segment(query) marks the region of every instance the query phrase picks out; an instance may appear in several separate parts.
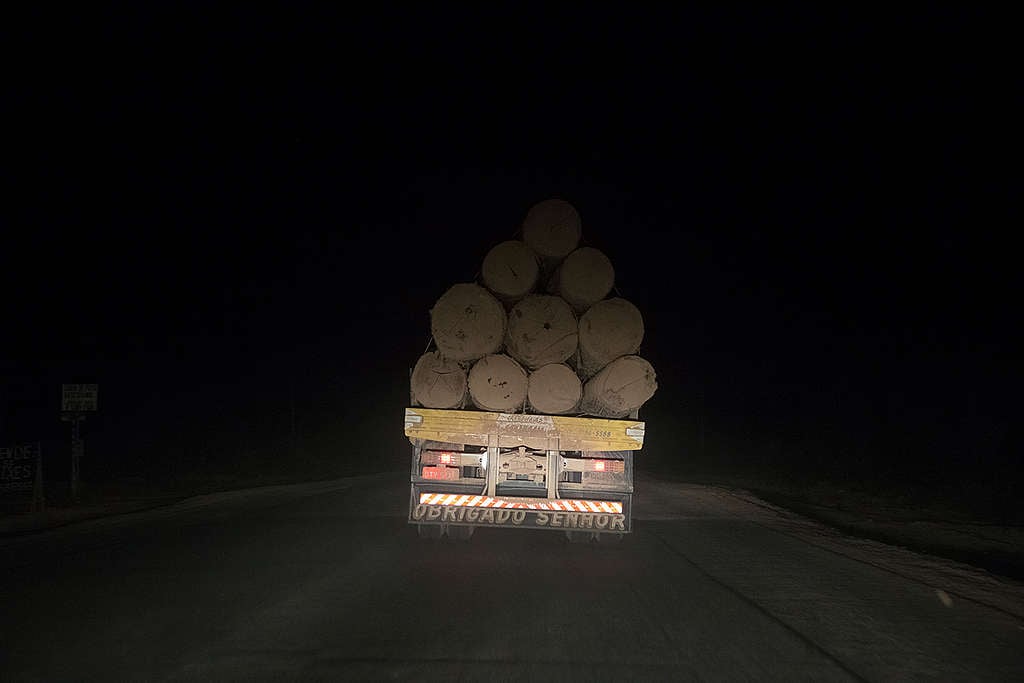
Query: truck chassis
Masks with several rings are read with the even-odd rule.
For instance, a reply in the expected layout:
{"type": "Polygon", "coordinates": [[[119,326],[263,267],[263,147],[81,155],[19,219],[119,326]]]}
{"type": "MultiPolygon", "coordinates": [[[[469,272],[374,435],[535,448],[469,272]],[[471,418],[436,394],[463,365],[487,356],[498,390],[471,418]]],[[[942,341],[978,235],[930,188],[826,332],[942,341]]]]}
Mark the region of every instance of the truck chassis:
{"type": "Polygon", "coordinates": [[[616,541],[632,531],[633,456],[642,447],[645,427],[635,416],[625,420],[408,408],[405,430],[413,445],[408,523],[416,525],[421,537],[469,539],[477,526],[562,531],[572,541],[616,541]]]}

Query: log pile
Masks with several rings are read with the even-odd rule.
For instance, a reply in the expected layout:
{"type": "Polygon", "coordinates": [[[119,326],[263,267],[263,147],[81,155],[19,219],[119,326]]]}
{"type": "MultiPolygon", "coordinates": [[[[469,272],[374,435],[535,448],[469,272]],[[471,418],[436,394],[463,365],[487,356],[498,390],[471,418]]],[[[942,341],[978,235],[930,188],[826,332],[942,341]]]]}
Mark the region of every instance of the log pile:
{"type": "Polygon", "coordinates": [[[625,418],[635,413],[657,391],[655,371],[638,353],[645,333],[642,314],[631,302],[619,296],[609,297],[614,288],[615,272],[608,255],[593,247],[580,245],[582,234],[579,214],[569,202],[551,198],[532,207],[524,218],[520,238],[497,243],[483,258],[479,283],[456,283],[440,297],[430,312],[432,338],[436,348],[419,358],[410,376],[412,405],[445,409],[474,408],[485,411],[625,418]]]}

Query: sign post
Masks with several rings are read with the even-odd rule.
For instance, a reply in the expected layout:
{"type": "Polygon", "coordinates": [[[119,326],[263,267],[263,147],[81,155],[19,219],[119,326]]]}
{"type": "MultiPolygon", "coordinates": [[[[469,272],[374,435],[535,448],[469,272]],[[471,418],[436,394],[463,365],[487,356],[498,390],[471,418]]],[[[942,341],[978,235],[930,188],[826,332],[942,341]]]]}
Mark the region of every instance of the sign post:
{"type": "Polygon", "coordinates": [[[84,442],[81,437],[80,430],[80,424],[86,418],[85,412],[95,412],[97,408],[98,384],[63,384],[62,389],[62,421],[69,421],[72,427],[71,442],[71,464],[70,483],[71,497],[74,503],[79,501],[79,459],[84,456],[84,442]]]}

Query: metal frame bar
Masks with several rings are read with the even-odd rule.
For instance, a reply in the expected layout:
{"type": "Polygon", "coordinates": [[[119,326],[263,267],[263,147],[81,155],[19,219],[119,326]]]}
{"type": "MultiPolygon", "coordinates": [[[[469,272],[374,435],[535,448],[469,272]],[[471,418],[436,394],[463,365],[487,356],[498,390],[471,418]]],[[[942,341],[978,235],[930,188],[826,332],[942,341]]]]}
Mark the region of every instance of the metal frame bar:
{"type": "Polygon", "coordinates": [[[548,438],[547,451],[547,470],[546,474],[547,494],[549,499],[555,499],[559,497],[558,485],[561,473],[561,465],[562,459],[559,449],[559,438],[557,436],[548,438]]]}
{"type": "Polygon", "coordinates": [[[496,496],[496,492],[499,455],[499,436],[493,432],[488,435],[488,456],[485,470],[486,482],[485,494],[489,496],[496,496]]]}

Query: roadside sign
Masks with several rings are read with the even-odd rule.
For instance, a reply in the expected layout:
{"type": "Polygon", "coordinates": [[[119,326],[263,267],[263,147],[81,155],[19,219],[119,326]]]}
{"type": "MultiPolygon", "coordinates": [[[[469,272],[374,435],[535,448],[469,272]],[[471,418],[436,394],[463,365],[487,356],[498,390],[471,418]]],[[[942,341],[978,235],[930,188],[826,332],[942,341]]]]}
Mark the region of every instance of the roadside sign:
{"type": "Polygon", "coordinates": [[[88,412],[97,410],[98,388],[98,384],[62,384],[62,412],[88,412]]]}
{"type": "Polygon", "coordinates": [[[0,447],[0,492],[29,492],[33,490],[40,468],[41,445],[37,442],[6,447],[0,447]]]}

